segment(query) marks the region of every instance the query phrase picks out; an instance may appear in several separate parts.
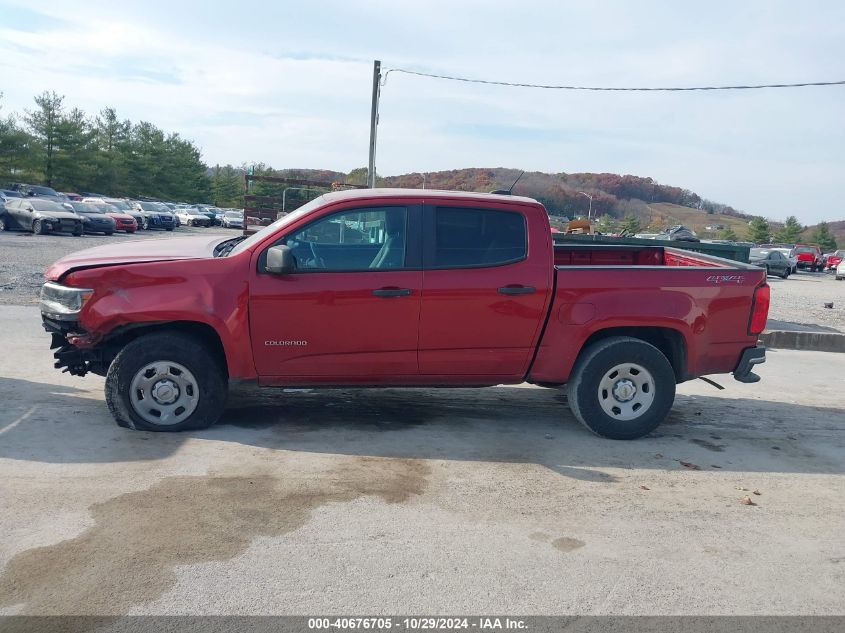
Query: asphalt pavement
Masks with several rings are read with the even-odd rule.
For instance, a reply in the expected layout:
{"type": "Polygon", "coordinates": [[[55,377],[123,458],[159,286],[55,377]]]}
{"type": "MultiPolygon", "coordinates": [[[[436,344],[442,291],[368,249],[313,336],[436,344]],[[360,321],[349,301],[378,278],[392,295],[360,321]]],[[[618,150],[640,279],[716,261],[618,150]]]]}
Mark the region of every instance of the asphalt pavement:
{"type": "Polygon", "coordinates": [[[0,614],[430,614],[473,613],[553,614],[844,614],[845,598],[845,354],[772,350],[755,386],[716,376],[724,392],[700,381],[683,384],[668,421],[651,436],[631,443],[595,438],[574,420],[560,391],[523,386],[482,389],[280,390],[236,392],[220,424],[202,432],[158,434],[122,430],[112,422],[103,400],[101,377],[74,378],[56,371],[34,306],[0,306],[4,348],[0,361],[0,614]]]}

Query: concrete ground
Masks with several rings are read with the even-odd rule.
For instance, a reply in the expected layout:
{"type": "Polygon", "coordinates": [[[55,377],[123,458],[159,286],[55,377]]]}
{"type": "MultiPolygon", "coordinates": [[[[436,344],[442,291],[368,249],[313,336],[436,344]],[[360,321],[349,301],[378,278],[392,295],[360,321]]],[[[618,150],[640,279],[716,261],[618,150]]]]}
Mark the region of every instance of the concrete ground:
{"type": "Polygon", "coordinates": [[[759,385],[743,385],[723,376],[724,392],[698,381],[682,385],[670,418],[653,436],[631,443],[595,438],[575,421],[559,392],[523,386],[472,390],[301,390],[235,394],[220,425],[206,431],[173,435],[133,432],[115,427],[104,404],[100,377],[73,378],[54,370],[46,336],[33,306],[0,306],[0,331],[5,333],[0,365],[0,614],[441,614],[472,613],[577,614],[845,614],[845,354],[771,351],[759,385]],[[756,505],[740,504],[746,494],[756,505]]]}

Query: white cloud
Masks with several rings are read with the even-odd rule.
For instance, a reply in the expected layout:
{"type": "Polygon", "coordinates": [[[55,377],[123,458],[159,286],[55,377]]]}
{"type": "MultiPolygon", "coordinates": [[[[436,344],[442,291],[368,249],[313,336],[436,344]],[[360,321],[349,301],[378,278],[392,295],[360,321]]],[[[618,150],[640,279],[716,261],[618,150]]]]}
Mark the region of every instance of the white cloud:
{"type": "MultiPolygon", "coordinates": [[[[366,164],[371,62],[377,56],[387,65],[496,79],[591,85],[672,85],[836,79],[845,49],[845,9],[828,3],[714,2],[705,7],[665,2],[584,4],[524,3],[499,7],[488,2],[387,2],[300,4],[253,3],[246,8],[213,2],[169,2],[119,3],[91,0],[80,7],[61,2],[0,2],[0,11],[27,18],[1,22],[0,61],[6,110],[29,107],[33,95],[49,88],[67,96],[67,102],[91,112],[113,105],[123,117],[148,120],[198,142],[208,163],[260,160],[279,166],[309,166],[346,170],[366,164]],[[39,23],[39,14],[62,21],[39,23]]],[[[845,88],[685,94],[580,93],[513,89],[455,83],[391,74],[383,93],[378,166],[381,173],[499,165],[554,171],[610,171],[648,175],[750,211],[780,218],[794,212],[805,221],[845,217],[836,180],[843,167],[845,88]]]]}

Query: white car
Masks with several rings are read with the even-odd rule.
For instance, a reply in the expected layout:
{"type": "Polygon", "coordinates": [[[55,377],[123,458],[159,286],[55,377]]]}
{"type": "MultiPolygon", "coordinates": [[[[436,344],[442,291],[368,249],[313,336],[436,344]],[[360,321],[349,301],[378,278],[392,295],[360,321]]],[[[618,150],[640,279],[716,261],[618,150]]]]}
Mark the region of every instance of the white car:
{"type": "Polygon", "coordinates": [[[845,259],[843,259],[837,266],[835,274],[835,280],[841,280],[845,279],[845,259]]]}

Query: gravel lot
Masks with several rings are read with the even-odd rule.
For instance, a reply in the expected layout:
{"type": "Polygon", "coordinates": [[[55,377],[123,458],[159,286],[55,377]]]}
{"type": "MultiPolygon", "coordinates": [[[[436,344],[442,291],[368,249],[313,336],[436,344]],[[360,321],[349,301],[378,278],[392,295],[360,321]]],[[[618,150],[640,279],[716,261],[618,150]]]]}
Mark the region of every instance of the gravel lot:
{"type": "Polygon", "coordinates": [[[833,272],[814,273],[800,271],[785,280],[769,276],[768,281],[772,289],[772,301],[769,314],[770,326],[776,325],[773,321],[783,321],[830,328],[845,332],[845,281],[836,281],[833,272]],[[824,303],[834,303],[833,309],[824,308],[824,303]]]}
{"type": "Polygon", "coordinates": [[[149,239],[165,239],[176,236],[216,234],[235,236],[241,234],[237,230],[218,227],[205,228],[181,226],[172,232],[160,231],[139,231],[131,235],[119,233],[109,237],[98,235],[88,235],[77,237],[62,234],[39,236],[26,232],[13,231],[0,233],[0,305],[24,305],[37,303],[40,287],[43,283],[43,272],[53,262],[63,256],[76,251],[96,246],[149,239]]]}

